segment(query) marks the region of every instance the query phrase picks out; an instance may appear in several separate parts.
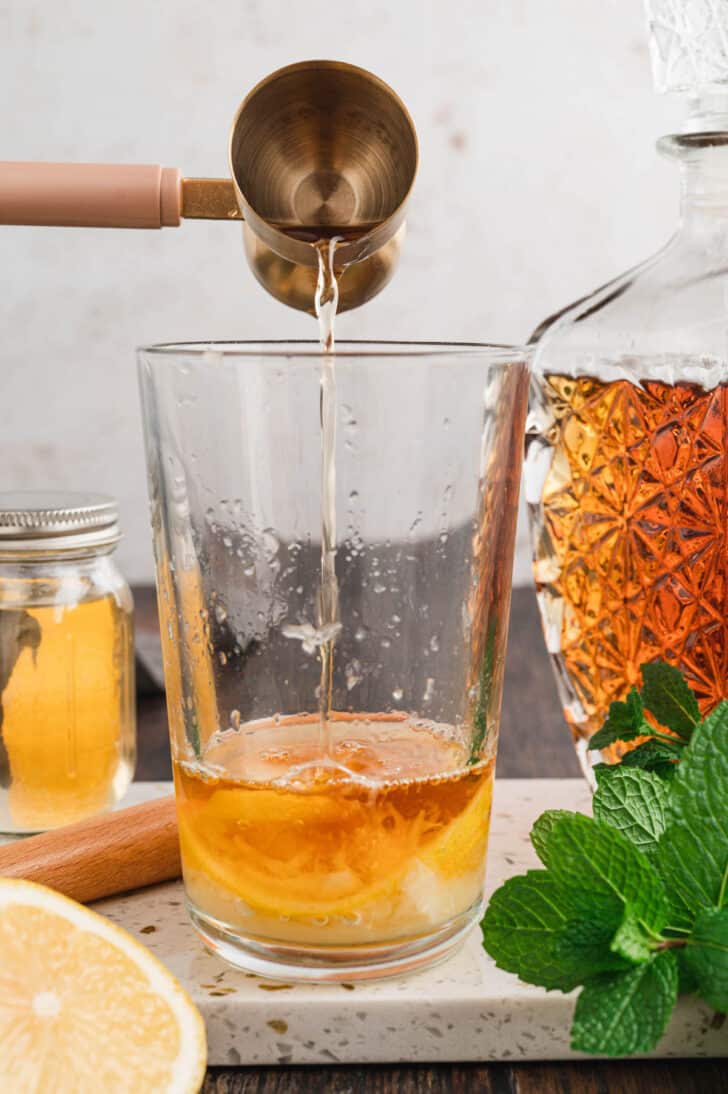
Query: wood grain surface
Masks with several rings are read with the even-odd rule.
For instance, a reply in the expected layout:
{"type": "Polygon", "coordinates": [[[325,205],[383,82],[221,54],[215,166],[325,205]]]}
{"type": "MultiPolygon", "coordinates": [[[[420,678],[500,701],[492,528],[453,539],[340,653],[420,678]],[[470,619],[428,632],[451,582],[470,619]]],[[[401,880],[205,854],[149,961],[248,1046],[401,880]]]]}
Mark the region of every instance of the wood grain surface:
{"type": "MultiPolygon", "coordinates": [[[[203,1094],[449,1094],[659,1094],[725,1094],[728,1090],[728,1063],[724,1060],[599,1061],[507,1064],[368,1065],[341,1067],[209,1068],[203,1094]]],[[[530,589],[514,589],[497,769],[501,777],[578,777],[579,770],[558,699],[549,660],[545,651],[534,591],[530,589]]],[[[171,778],[164,697],[150,693],[139,698],[139,757],[137,779],[159,780],[171,778]]],[[[138,629],[154,630],[157,626],[155,600],[152,589],[135,589],[138,629]]]]}

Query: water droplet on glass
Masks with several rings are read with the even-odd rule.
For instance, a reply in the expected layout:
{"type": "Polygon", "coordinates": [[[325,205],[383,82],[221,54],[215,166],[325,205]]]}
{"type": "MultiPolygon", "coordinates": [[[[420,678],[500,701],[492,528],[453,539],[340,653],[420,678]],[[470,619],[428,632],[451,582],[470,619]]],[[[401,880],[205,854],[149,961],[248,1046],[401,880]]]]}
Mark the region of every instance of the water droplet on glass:
{"type": "Polygon", "coordinates": [[[401,702],[403,695],[403,689],[400,687],[396,687],[392,692],[392,697],[397,703],[401,702]]]}
{"type": "Polygon", "coordinates": [[[227,611],[225,605],[221,602],[217,602],[219,603],[215,604],[214,611],[215,617],[218,623],[221,624],[227,619],[227,611]]]}
{"type": "Polygon", "coordinates": [[[360,661],[354,659],[346,664],[345,669],[345,674],[347,690],[351,691],[356,686],[360,683],[363,678],[360,661]]]}
{"type": "Polygon", "coordinates": [[[274,556],[278,552],[280,545],[278,538],[272,529],[269,528],[264,530],[262,534],[262,541],[264,549],[269,556],[274,556]]]}
{"type": "Polygon", "coordinates": [[[238,731],[240,730],[241,720],[241,715],[239,710],[235,709],[231,711],[230,717],[230,721],[232,728],[238,731]]]}
{"type": "Polygon", "coordinates": [[[357,642],[361,642],[365,640],[368,636],[368,631],[366,627],[361,625],[356,628],[354,634],[354,638],[357,642]]]}
{"type": "Polygon", "coordinates": [[[224,651],[220,650],[218,654],[218,658],[220,663],[223,667],[227,664],[227,659],[228,661],[227,655],[224,651]]]}
{"type": "Polygon", "coordinates": [[[439,640],[437,636],[433,635],[430,639],[429,646],[430,650],[435,653],[439,651],[439,640]]]}
{"type": "Polygon", "coordinates": [[[374,585],[374,592],[380,595],[386,592],[387,590],[386,586],[382,583],[378,583],[374,585]]]}

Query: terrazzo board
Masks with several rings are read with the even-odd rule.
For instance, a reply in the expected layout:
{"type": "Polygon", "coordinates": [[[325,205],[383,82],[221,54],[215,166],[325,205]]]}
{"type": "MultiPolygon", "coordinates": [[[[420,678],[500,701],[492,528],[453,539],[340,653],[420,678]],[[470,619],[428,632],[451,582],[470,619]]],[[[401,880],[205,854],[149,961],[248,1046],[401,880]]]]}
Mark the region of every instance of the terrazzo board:
{"type": "MultiPolygon", "coordinates": [[[[98,902],[94,907],[141,940],[173,971],[190,993],[206,1019],[210,1065],[243,1065],[568,1059],[581,1057],[568,1046],[574,997],[521,984],[516,977],[497,969],[480,945],[480,931],[474,930],[458,953],[435,968],[400,978],[353,984],[293,985],[269,981],[235,970],[203,948],[187,919],[181,883],[175,882],[98,902]]],[[[538,864],[527,835],[534,820],[546,808],[563,808],[590,812],[588,787],[580,780],[522,780],[496,780],[488,866],[487,896],[508,877],[538,864]]],[[[710,1009],[692,999],[682,999],[655,1056],[728,1056],[728,1023],[721,1026],[710,1009]]],[[[169,783],[136,783],[123,804],[133,804],[172,791],[169,783]]]]}

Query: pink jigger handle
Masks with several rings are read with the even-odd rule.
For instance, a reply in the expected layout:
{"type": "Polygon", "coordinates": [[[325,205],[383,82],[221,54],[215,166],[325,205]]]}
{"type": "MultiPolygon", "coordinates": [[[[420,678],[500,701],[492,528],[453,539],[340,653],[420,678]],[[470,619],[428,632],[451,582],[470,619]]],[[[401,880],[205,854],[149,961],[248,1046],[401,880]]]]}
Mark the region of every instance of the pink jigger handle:
{"type": "Polygon", "coordinates": [[[0,224],[91,227],[154,228],[179,225],[181,217],[181,174],[178,169],[149,165],[123,165],[20,162],[0,162],[0,224]]]}

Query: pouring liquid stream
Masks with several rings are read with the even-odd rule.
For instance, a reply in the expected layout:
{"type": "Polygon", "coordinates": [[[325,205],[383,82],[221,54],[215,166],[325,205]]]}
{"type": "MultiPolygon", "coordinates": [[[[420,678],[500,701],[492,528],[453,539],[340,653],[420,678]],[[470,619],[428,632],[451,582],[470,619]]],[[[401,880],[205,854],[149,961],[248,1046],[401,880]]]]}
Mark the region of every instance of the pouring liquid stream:
{"type": "Polygon", "coordinates": [[[316,245],[319,266],[314,305],[319,327],[320,344],[324,357],[322,361],[320,400],[321,446],[321,580],[318,610],[318,628],[323,640],[319,648],[321,671],[319,691],[320,749],[322,760],[332,762],[333,753],[330,726],[335,642],[342,627],[339,612],[339,593],[336,572],[336,470],[335,462],[337,397],[336,391],[334,325],[339,292],[334,266],[335,249],[340,237],[319,240],[316,245]]]}

